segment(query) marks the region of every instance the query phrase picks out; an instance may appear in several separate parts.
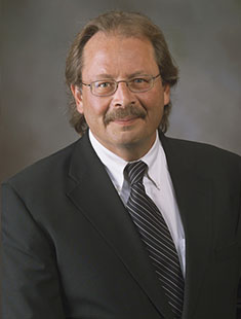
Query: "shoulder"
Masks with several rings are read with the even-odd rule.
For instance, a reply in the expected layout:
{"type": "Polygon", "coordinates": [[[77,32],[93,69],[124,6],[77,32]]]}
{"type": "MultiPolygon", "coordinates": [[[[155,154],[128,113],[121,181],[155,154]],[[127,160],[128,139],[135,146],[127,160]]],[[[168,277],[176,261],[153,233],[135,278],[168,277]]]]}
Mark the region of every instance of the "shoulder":
{"type": "Polygon", "coordinates": [[[30,188],[37,184],[43,187],[44,183],[48,183],[52,180],[58,181],[61,178],[68,173],[68,169],[71,161],[72,155],[74,151],[80,140],[77,141],[58,151],[44,158],[39,160],[6,180],[3,184],[8,184],[14,188],[18,189],[25,188],[25,189],[30,188]]]}
{"type": "Polygon", "coordinates": [[[166,140],[170,147],[175,148],[182,152],[184,154],[190,154],[194,156],[201,156],[201,158],[204,156],[208,156],[210,160],[211,157],[218,158],[225,158],[236,161],[241,161],[241,157],[239,155],[227,150],[221,148],[216,146],[205,143],[186,140],[168,137],[164,137],[165,141],[166,140]]]}
{"type": "Polygon", "coordinates": [[[217,176],[226,175],[226,177],[231,175],[235,176],[236,174],[240,179],[241,173],[241,157],[234,153],[212,145],[204,143],[185,140],[167,137],[161,137],[162,143],[166,154],[169,159],[174,159],[182,165],[186,165],[188,167],[193,168],[198,172],[204,176],[212,174],[217,176]]]}

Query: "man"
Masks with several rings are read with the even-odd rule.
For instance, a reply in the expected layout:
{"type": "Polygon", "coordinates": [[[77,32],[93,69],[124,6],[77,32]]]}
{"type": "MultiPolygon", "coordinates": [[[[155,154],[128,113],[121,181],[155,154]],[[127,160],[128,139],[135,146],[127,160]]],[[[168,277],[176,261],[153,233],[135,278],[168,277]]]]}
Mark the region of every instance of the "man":
{"type": "Polygon", "coordinates": [[[159,318],[210,319],[228,319],[241,318],[238,309],[238,286],[241,268],[241,195],[241,159],[236,155],[211,146],[168,138],[164,134],[167,128],[170,109],[170,88],[177,83],[178,72],[173,63],[162,33],[147,17],[135,13],[109,12],[89,22],[77,36],[69,53],[66,68],[66,78],[74,98],[71,105],[73,125],[82,137],[76,143],[28,168],[3,185],[3,319],[28,318],[54,319],[75,318],[155,319],[159,318]]]}

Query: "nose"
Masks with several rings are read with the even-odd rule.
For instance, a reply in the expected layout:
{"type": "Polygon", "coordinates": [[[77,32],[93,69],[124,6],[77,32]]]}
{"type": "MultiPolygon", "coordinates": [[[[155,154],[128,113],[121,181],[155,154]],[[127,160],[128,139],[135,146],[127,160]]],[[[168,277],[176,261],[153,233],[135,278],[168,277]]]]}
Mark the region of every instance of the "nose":
{"type": "Polygon", "coordinates": [[[134,95],[129,89],[126,82],[124,81],[120,81],[119,80],[117,89],[113,96],[113,105],[116,107],[124,107],[131,104],[135,104],[135,97],[134,95]]]}

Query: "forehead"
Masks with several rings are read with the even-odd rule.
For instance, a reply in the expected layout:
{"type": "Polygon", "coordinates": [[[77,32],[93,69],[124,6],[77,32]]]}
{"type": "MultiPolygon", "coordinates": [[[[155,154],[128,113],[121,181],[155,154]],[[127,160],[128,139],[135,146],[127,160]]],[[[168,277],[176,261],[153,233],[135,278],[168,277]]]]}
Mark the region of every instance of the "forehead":
{"type": "Polygon", "coordinates": [[[109,74],[115,76],[128,74],[130,72],[143,72],[152,73],[158,71],[158,67],[156,62],[154,49],[151,43],[147,38],[127,37],[119,35],[109,34],[108,35],[102,32],[98,32],[86,43],[83,53],[83,68],[82,70],[83,74],[109,74]]]}

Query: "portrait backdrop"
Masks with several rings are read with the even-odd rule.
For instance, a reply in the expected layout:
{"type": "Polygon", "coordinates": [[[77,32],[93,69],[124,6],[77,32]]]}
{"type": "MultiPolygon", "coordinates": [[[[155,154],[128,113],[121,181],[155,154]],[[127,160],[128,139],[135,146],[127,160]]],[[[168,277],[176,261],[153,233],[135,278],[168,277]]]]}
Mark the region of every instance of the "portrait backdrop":
{"type": "Polygon", "coordinates": [[[138,11],[147,15],[163,30],[173,56],[180,70],[180,81],[172,93],[173,108],[170,120],[170,128],[166,135],[181,138],[210,143],[237,153],[241,155],[241,58],[241,0],[235,0],[181,0],[58,0],[2,0],[1,7],[2,25],[1,66],[2,72],[0,126],[1,139],[0,160],[0,180],[7,178],[31,163],[63,147],[79,137],[69,125],[68,120],[66,87],[64,78],[65,60],[69,47],[75,35],[88,20],[108,10],[115,9],[138,11]]]}
{"type": "Polygon", "coordinates": [[[2,34],[1,40],[0,121],[0,182],[37,160],[60,149],[78,138],[74,130],[68,125],[67,99],[64,73],[66,56],[74,36],[88,20],[108,10],[117,9],[142,12],[149,16],[163,31],[174,59],[180,70],[180,80],[177,86],[172,92],[173,109],[170,119],[170,126],[167,135],[180,138],[210,143],[237,153],[241,155],[241,40],[241,0],[87,0],[0,0],[0,19],[2,34]]]}

